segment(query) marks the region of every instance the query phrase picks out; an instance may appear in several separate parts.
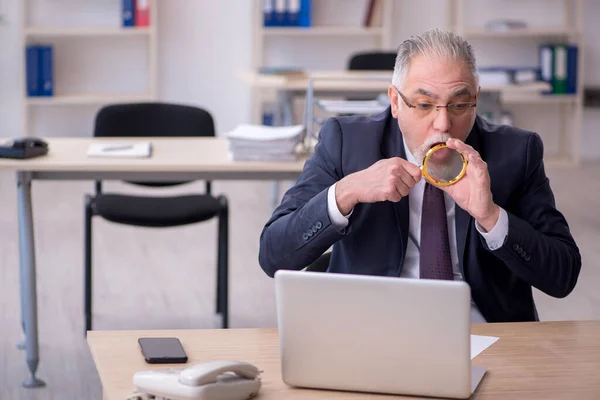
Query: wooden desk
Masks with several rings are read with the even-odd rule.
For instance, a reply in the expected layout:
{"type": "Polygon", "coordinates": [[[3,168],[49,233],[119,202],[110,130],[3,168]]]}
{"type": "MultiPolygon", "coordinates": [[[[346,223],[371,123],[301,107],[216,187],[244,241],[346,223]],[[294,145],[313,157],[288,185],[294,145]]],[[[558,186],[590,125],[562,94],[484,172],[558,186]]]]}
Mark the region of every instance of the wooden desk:
{"type": "Polygon", "coordinates": [[[160,179],[293,179],[297,178],[303,168],[304,160],[296,162],[248,162],[230,161],[228,154],[228,141],[223,138],[85,138],[57,138],[48,140],[50,150],[47,156],[25,160],[5,159],[0,158],[0,170],[11,170],[31,173],[31,179],[129,179],[129,175],[136,175],[135,179],[151,180],[160,179]],[[89,145],[94,142],[115,142],[148,141],[152,143],[153,152],[151,157],[138,159],[90,157],[86,155],[89,145]]]}
{"type": "Polygon", "coordinates": [[[136,138],[132,139],[120,138],[86,139],[59,138],[48,139],[50,152],[47,156],[25,160],[0,159],[0,171],[15,171],[17,176],[17,185],[20,249],[21,296],[22,319],[25,333],[26,360],[30,375],[23,384],[26,387],[44,386],[44,382],[36,378],[35,374],[39,361],[37,319],[37,303],[34,237],[31,196],[31,184],[34,179],[103,180],[117,179],[137,181],[178,181],[208,179],[257,179],[276,180],[297,179],[303,168],[304,160],[296,162],[234,162],[229,159],[227,139],[214,138],[136,138]],[[153,146],[153,157],[142,159],[108,158],[93,158],[86,155],[89,145],[96,140],[115,142],[132,140],[139,141],[150,141],[153,146]]]}
{"type": "MultiPolygon", "coordinates": [[[[600,399],[600,321],[557,322],[472,325],[472,334],[499,336],[500,340],[474,359],[473,364],[487,367],[486,375],[472,398],[479,399],[600,399]]],[[[236,359],[256,364],[262,371],[262,387],[258,399],[357,399],[392,398],[392,396],[290,388],[281,381],[278,334],[276,329],[232,330],[127,331],[93,331],[88,334],[88,341],[103,387],[104,399],[109,400],[122,400],[133,390],[132,377],[137,370],[161,368],[144,363],[136,338],[147,336],[172,336],[179,337],[189,357],[189,364],[219,359],[236,359]]]]}

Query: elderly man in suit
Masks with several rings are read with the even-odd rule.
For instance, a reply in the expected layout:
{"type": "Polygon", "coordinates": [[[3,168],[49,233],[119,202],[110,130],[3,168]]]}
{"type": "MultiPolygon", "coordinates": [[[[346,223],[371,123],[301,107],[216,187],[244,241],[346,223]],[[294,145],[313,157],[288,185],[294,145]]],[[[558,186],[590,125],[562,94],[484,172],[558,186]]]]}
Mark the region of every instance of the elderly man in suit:
{"type": "Polygon", "coordinates": [[[472,288],[472,322],[535,321],[538,317],[532,294],[532,286],[554,297],[566,297],[575,287],[581,267],[581,256],[565,219],[556,208],[553,194],[544,169],[542,140],[535,133],[508,126],[491,125],[476,115],[476,107],[479,91],[477,68],[472,48],[466,41],[452,33],[435,29],[410,38],[399,46],[393,77],[388,92],[391,106],[378,115],[330,118],[322,128],[319,142],[296,184],[287,192],[261,233],[259,260],[261,267],[271,277],[280,269],[303,269],[334,245],[328,272],[430,279],[465,280],[472,288]],[[419,165],[428,149],[441,142],[465,155],[468,164],[465,176],[452,186],[436,187],[423,180],[419,165]]]}

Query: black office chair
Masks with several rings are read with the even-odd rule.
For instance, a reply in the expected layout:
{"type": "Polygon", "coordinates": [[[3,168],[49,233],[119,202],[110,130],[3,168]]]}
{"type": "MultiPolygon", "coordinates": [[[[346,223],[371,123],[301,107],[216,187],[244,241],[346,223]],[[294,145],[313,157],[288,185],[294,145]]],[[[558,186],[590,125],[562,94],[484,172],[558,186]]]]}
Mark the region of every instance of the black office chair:
{"type": "MultiPolygon", "coordinates": [[[[395,66],[396,54],[395,52],[366,52],[356,53],[351,56],[348,62],[347,69],[351,71],[393,71],[395,66]]],[[[347,100],[372,100],[372,96],[354,96],[347,100]]]]}
{"type": "MultiPolygon", "coordinates": [[[[111,222],[137,226],[157,228],[178,226],[206,221],[214,217],[218,217],[218,242],[216,312],[222,316],[222,328],[228,328],[228,202],[226,197],[222,195],[215,197],[211,195],[211,181],[206,181],[206,194],[152,197],[110,193],[102,193],[102,181],[96,181],[96,194],[85,196],[85,320],[86,332],[92,329],[92,218],[97,215],[111,222]]],[[[215,136],[213,117],[207,111],[195,107],[171,104],[152,103],[111,105],[103,108],[96,115],[94,137],[184,137],[215,136]]],[[[163,187],[183,184],[188,182],[128,182],[133,184],[151,187],[163,187]]]]}
{"type": "Polygon", "coordinates": [[[393,71],[395,66],[396,56],[396,52],[363,52],[353,54],[349,60],[348,65],[348,70],[361,70],[384,71],[388,70],[393,71]]]}

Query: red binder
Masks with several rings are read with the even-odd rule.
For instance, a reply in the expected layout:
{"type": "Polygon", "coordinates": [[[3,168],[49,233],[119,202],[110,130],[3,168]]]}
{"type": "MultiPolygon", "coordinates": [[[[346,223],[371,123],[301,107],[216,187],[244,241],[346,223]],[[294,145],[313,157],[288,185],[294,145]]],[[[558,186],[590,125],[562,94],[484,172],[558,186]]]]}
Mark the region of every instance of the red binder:
{"type": "Polygon", "coordinates": [[[136,0],[136,15],[135,26],[150,26],[150,0],[136,0]]]}

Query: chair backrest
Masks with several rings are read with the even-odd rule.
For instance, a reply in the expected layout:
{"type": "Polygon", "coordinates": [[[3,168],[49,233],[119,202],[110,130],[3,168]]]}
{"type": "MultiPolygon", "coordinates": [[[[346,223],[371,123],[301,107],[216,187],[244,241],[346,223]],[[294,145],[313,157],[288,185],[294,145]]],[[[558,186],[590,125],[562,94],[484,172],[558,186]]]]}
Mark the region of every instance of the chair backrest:
{"type": "Polygon", "coordinates": [[[200,108],[184,105],[160,103],[137,103],[133,104],[118,104],[105,106],[98,113],[95,120],[94,135],[96,137],[209,137],[215,137],[214,121],[211,114],[200,108]]]}
{"type": "Polygon", "coordinates": [[[348,70],[369,70],[386,71],[388,70],[393,71],[395,64],[396,56],[396,52],[365,52],[353,54],[348,63],[348,70]]]}
{"type": "MultiPolygon", "coordinates": [[[[200,108],[191,106],[165,103],[134,103],[132,104],[114,104],[103,107],[97,114],[95,120],[94,137],[215,137],[214,121],[210,113],[200,108]]],[[[147,186],[168,186],[180,184],[187,182],[129,182],[135,184],[147,186]]],[[[210,194],[210,182],[206,181],[206,192],[210,194]]],[[[97,183],[97,192],[101,191],[101,185],[97,183]]]]}
{"type": "MultiPolygon", "coordinates": [[[[373,52],[366,52],[356,53],[351,56],[348,62],[347,70],[364,71],[393,71],[395,65],[396,53],[394,52],[384,52],[377,51],[373,52]]],[[[371,100],[372,96],[355,96],[347,100],[371,100]]]]}

